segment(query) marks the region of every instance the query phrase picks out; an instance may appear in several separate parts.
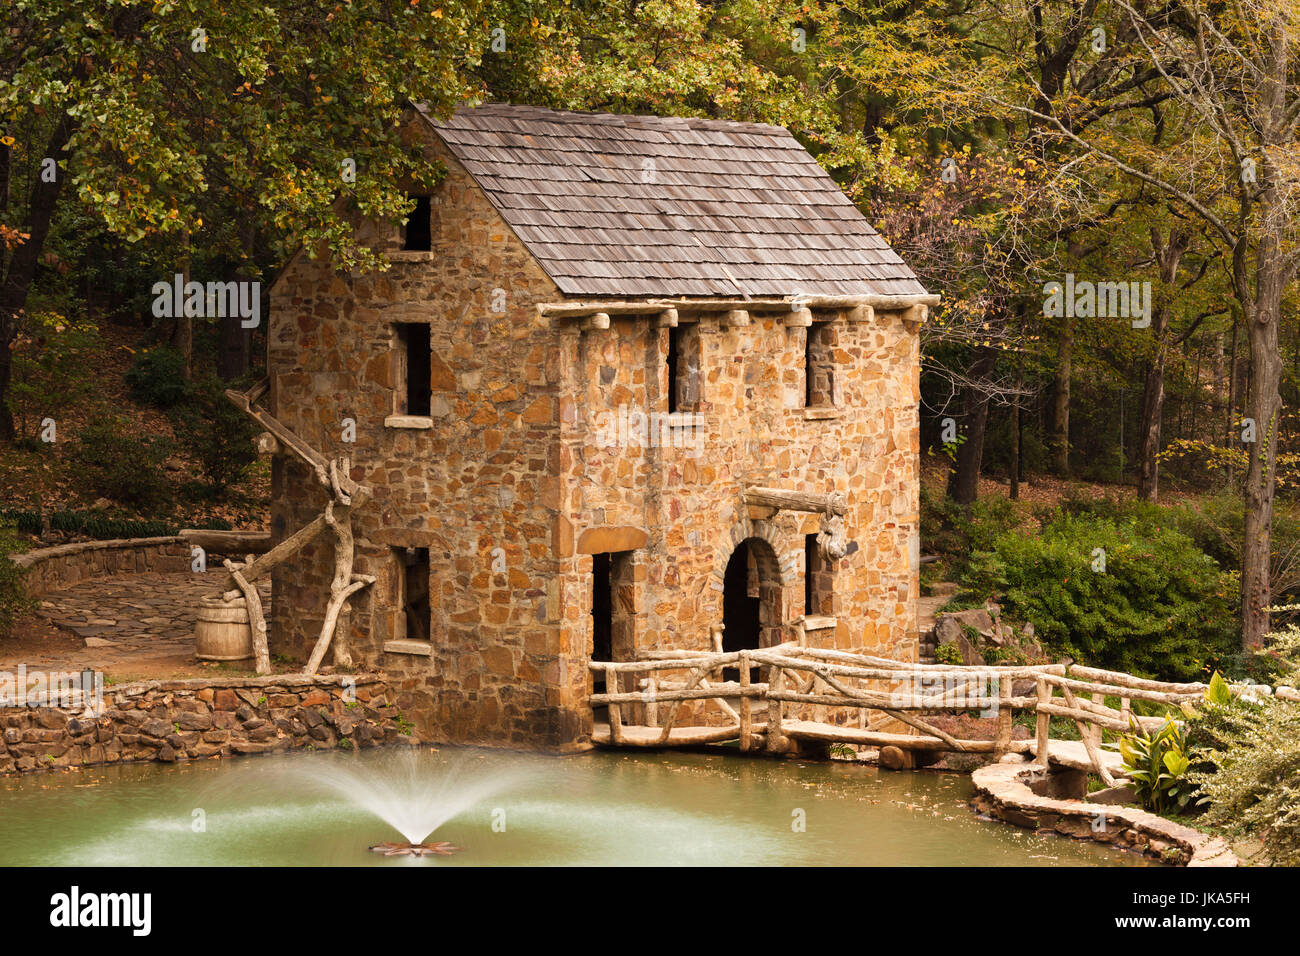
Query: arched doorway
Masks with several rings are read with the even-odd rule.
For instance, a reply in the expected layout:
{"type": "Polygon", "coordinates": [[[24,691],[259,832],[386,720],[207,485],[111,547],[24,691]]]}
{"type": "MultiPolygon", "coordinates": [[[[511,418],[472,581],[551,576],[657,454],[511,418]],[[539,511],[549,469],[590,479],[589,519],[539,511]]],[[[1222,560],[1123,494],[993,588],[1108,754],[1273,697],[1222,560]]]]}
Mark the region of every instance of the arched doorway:
{"type": "MultiPolygon", "coordinates": [[[[723,607],[723,651],[733,651],[771,646],[781,642],[781,583],[778,559],[771,545],[761,538],[752,537],[739,542],[732,554],[724,572],[723,607]]],[[[724,678],[736,679],[736,671],[725,671],[724,678]]]]}

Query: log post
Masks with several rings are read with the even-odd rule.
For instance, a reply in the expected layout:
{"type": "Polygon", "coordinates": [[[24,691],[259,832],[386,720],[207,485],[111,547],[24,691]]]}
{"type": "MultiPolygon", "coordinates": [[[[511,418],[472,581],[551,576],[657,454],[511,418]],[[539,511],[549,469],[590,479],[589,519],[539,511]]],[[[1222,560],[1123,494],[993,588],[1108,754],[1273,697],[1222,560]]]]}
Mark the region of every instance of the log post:
{"type": "Polygon", "coordinates": [[[769,689],[769,698],[767,704],[766,735],[767,751],[773,753],[785,753],[789,748],[788,738],[783,734],[782,723],[783,702],[772,698],[770,692],[783,690],[785,673],[783,668],[773,663],[768,681],[769,689]]]}
{"type": "Polygon", "coordinates": [[[1037,700],[1038,706],[1036,714],[1037,752],[1035,763],[1046,769],[1049,765],[1050,749],[1049,751],[1050,716],[1042,707],[1048,704],[1051,696],[1051,689],[1046,679],[1040,676],[1037,680],[1037,700]]]}
{"type": "Polygon", "coordinates": [[[1011,702],[1013,682],[1009,678],[1003,677],[999,679],[999,709],[997,718],[998,722],[995,751],[995,758],[999,759],[1009,751],[1013,732],[1013,714],[1011,702]]]}
{"type": "Polygon", "coordinates": [[[263,676],[271,673],[266,623],[260,597],[254,585],[244,578],[238,566],[227,558],[223,563],[245,600],[254,651],[256,675],[263,676]]]}
{"type": "MultiPolygon", "coordinates": [[[[610,742],[614,745],[620,745],[623,739],[621,713],[621,704],[612,699],[608,704],[608,709],[610,732],[610,742]]],[[[613,664],[607,664],[605,668],[606,688],[606,694],[617,694],[620,690],[618,672],[613,664]]]]}
{"type": "Polygon", "coordinates": [[[752,723],[752,716],[751,699],[748,693],[750,686],[750,663],[748,653],[741,651],[739,659],[739,675],[742,696],[740,702],[740,749],[746,752],[750,750],[751,743],[750,738],[752,723]]]}
{"type": "Polygon", "coordinates": [[[648,726],[653,727],[658,726],[658,704],[657,699],[658,683],[656,679],[652,677],[646,680],[646,687],[648,699],[645,705],[646,722],[648,726]]]}

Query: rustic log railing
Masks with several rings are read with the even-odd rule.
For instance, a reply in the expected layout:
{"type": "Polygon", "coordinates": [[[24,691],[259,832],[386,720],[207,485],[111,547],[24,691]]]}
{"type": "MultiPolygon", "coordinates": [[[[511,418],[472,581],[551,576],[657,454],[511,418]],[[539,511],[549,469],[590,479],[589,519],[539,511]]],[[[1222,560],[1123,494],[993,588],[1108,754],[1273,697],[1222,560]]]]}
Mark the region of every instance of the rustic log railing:
{"type": "MultiPolygon", "coordinates": [[[[609,706],[608,731],[597,728],[595,742],[614,746],[655,747],[739,741],[740,749],[787,753],[792,739],[899,748],[906,751],[941,751],[988,754],[1031,753],[1042,767],[1052,758],[1051,717],[1074,720],[1084,749],[1068,744],[1108,786],[1116,783],[1117,757],[1102,752],[1102,730],[1130,732],[1134,726],[1150,731],[1161,727],[1167,718],[1136,715],[1133,700],[1177,706],[1201,699],[1209,685],[1159,682],[1112,671],[1067,664],[1004,666],[921,665],[847,651],[815,649],[792,642],[768,648],[728,652],[671,650],[646,652],[640,661],[590,663],[591,670],[606,674],[606,693],[590,696],[592,707],[609,706]],[[963,712],[976,709],[991,713],[997,721],[993,739],[959,739],[925,719],[925,714],[963,712]],[[677,726],[683,701],[713,702],[727,720],[723,725],[677,726]],[[1036,734],[1033,740],[1013,740],[1015,711],[1036,713],[1036,734]],[[827,721],[828,710],[858,709],[858,726],[827,721]],[[628,723],[625,706],[642,705],[646,723],[628,723]],[[1034,681],[1033,695],[1013,696],[1016,681],[1034,681]],[[812,707],[813,721],[791,716],[790,707],[812,707]],[[638,676],[638,690],[625,690],[620,678],[638,676]],[[720,680],[722,669],[738,669],[739,680],[720,680]],[[765,680],[751,681],[751,668],[761,668],[765,680]],[[672,671],[687,671],[685,680],[666,677],[672,671]],[[755,706],[765,706],[761,721],[755,719],[755,706]],[[1118,709],[1107,704],[1107,699],[1119,699],[1118,709]]],[[[1294,689],[1238,684],[1229,686],[1234,693],[1273,693],[1285,699],[1300,700],[1294,689]]]]}

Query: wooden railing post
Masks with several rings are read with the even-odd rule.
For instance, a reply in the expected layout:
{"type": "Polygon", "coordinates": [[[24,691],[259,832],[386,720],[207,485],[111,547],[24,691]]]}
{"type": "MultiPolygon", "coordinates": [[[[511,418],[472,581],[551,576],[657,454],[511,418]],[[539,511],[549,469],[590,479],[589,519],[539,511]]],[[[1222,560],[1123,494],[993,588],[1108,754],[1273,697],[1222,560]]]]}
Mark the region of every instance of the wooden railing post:
{"type": "MultiPolygon", "coordinates": [[[[610,731],[610,740],[613,745],[620,745],[623,741],[621,711],[621,704],[615,701],[610,701],[608,708],[610,731]]],[[[620,693],[618,673],[614,664],[606,664],[605,671],[606,694],[613,695],[620,693]]]]}
{"type": "MultiPolygon", "coordinates": [[[[1103,740],[1102,733],[1102,728],[1100,724],[1095,723],[1091,725],[1094,733],[1094,744],[1100,746],[1103,740]]],[[[1105,707],[1105,693],[1095,692],[1091,696],[1092,701],[1102,707],[1105,707]]]]}
{"type": "Polygon", "coordinates": [[[1050,714],[1044,711],[1043,706],[1049,703],[1051,695],[1050,685],[1045,677],[1039,676],[1036,683],[1037,706],[1036,713],[1037,750],[1035,763],[1046,769],[1049,765],[1049,752],[1050,714]]]}
{"type": "MultiPolygon", "coordinates": [[[[788,742],[782,730],[782,717],[783,701],[773,699],[769,696],[767,707],[766,728],[767,751],[774,753],[784,753],[788,746],[788,742]]],[[[770,692],[775,691],[779,692],[783,689],[784,681],[784,669],[773,663],[768,683],[770,692]]]]}
{"type": "Polygon", "coordinates": [[[646,688],[649,699],[645,705],[646,722],[649,727],[658,727],[658,703],[656,697],[658,685],[657,679],[653,678],[646,679],[646,688]]]}
{"type": "Polygon", "coordinates": [[[999,709],[997,718],[998,724],[995,748],[995,759],[999,759],[1009,751],[1013,730],[1013,714],[1011,705],[1013,682],[1009,677],[1003,676],[998,679],[999,691],[999,709]]]}
{"type": "Polygon", "coordinates": [[[740,728],[740,750],[745,751],[750,750],[750,738],[752,722],[751,699],[749,695],[750,683],[750,661],[748,653],[741,651],[739,658],[739,680],[741,692],[739,720],[740,728]]]}

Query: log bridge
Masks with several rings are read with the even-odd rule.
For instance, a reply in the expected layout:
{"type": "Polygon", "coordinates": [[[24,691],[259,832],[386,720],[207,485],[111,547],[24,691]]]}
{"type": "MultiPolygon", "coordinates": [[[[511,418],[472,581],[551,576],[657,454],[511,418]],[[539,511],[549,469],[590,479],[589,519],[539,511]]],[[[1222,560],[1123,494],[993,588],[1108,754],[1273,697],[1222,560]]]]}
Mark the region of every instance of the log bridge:
{"type": "MultiPolygon", "coordinates": [[[[1178,707],[1203,698],[1207,684],[1176,684],[1143,679],[1125,673],[1065,664],[1009,666],[922,665],[842,650],[817,649],[791,642],[768,648],[728,652],[652,651],[631,662],[590,662],[591,671],[605,676],[605,692],[589,696],[591,707],[608,706],[608,722],[595,724],[593,744],[609,747],[660,748],[738,742],[741,751],[783,754],[797,750],[800,742],[899,748],[912,766],[916,758],[948,752],[988,754],[997,759],[1008,753],[1030,754],[1044,770],[1051,761],[1096,773],[1109,787],[1120,773],[1119,755],[1101,747],[1102,728],[1129,733],[1135,726],[1151,731],[1163,726],[1166,718],[1137,715],[1131,707],[1134,699],[1178,707]],[[997,719],[993,739],[959,739],[924,719],[928,713],[963,713],[977,709],[997,719]],[[708,701],[720,711],[723,721],[691,726],[678,725],[683,701],[708,701]],[[1014,716],[1018,710],[1036,714],[1036,736],[1027,740],[1013,740],[1014,716]],[[1051,717],[1073,720],[1082,740],[1051,740],[1051,717]],[[1033,682],[1033,694],[1013,696],[1014,684],[1033,682]],[[844,719],[844,708],[858,710],[856,725],[844,719]],[[722,680],[722,670],[737,670],[739,680],[722,680]],[[753,668],[758,668],[764,680],[752,681],[753,668]],[[811,719],[791,713],[799,705],[811,719]],[[838,711],[841,722],[829,720],[831,710],[838,711]],[[1106,702],[1118,698],[1118,709],[1106,702]]],[[[1264,685],[1231,685],[1234,694],[1272,692],[1264,685]]],[[[1278,696],[1291,696],[1289,689],[1277,688],[1278,696]]]]}

